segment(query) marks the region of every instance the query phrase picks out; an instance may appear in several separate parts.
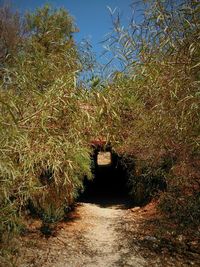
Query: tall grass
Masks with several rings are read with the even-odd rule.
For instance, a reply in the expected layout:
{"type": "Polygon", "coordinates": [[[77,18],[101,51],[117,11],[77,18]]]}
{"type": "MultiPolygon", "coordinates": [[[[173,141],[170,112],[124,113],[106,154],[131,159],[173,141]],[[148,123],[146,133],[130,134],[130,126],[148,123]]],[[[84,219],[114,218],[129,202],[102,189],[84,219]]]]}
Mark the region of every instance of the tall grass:
{"type": "MultiPolygon", "coordinates": [[[[1,69],[0,92],[0,110],[1,114],[0,123],[0,177],[1,181],[0,194],[1,209],[0,214],[0,229],[1,241],[5,242],[13,234],[21,231],[23,227],[23,217],[28,206],[31,212],[35,212],[45,223],[51,223],[62,219],[65,215],[66,210],[73,204],[80,191],[83,190],[83,180],[85,176],[91,178],[90,164],[91,166],[90,151],[86,136],[81,133],[83,122],[84,111],[82,111],[78,101],[78,92],[74,84],[75,72],[81,68],[73,37],[75,29],[72,19],[66,10],[52,10],[48,5],[32,14],[27,14],[24,23],[24,34],[20,35],[21,40],[17,46],[11,60],[5,60],[12,56],[8,49],[1,69]]],[[[5,40],[2,36],[1,43],[5,40]]],[[[2,26],[6,23],[2,20],[2,26]]]]}
{"type": "MultiPolygon", "coordinates": [[[[178,2],[170,1],[156,1],[144,2],[143,19],[138,20],[133,18],[127,28],[121,26],[119,15],[113,16],[114,30],[107,39],[109,49],[122,63],[126,70],[115,74],[113,80],[106,90],[110,102],[114,103],[113,116],[118,118],[117,131],[117,138],[119,142],[116,146],[117,151],[135,156],[137,160],[136,174],[138,173],[139,181],[145,181],[146,177],[156,177],[155,171],[166,178],[168,191],[162,196],[160,206],[162,210],[183,224],[184,222],[198,224],[199,205],[199,141],[200,123],[199,116],[200,112],[199,105],[200,45],[199,47],[200,29],[199,13],[200,9],[198,1],[182,1],[178,2]]],[[[132,176],[133,188],[133,194],[137,194],[137,187],[134,182],[136,178],[135,169],[132,176]]],[[[133,7],[137,7],[133,2],[133,7]]]]}

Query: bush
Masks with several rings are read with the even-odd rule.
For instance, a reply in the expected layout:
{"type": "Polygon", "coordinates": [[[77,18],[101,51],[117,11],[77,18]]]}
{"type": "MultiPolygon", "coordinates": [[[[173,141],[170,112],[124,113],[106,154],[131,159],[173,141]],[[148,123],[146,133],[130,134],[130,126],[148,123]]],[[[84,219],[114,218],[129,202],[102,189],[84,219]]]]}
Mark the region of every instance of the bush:
{"type": "Polygon", "coordinates": [[[80,67],[75,44],[72,36],[75,29],[72,19],[66,10],[52,10],[48,5],[34,13],[27,15],[25,21],[26,35],[20,45],[20,50],[16,49],[13,59],[7,66],[7,72],[9,76],[9,82],[5,84],[5,77],[1,78],[0,99],[0,109],[1,113],[0,128],[0,134],[1,142],[0,149],[1,207],[1,226],[0,231],[1,239],[5,239],[4,233],[16,232],[15,230],[20,228],[20,220],[23,216],[27,205],[31,203],[32,207],[44,222],[54,222],[63,218],[68,207],[73,204],[79,192],[83,187],[83,177],[91,178],[90,164],[91,166],[90,151],[87,142],[87,137],[81,134],[84,113],[81,109],[78,100],[78,91],[74,84],[75,73],[80,67]]]}
{"type": "MultiPolygon", "coordinates": [[[[112,105],[112,118],[117,128],[113,127],[114,138],[116,151],[128,154],[137,159],[140,172],[136,179],[134,167],[130,175],[133,195],[149,195],[148,190],[155,177],[165,177],[168,190],[164,195],[162,211],[169,214],[171,209],[180,207],[179,194],[184,201],[184,208],[180,208],[178,217],[187,220],[187,207],[190,207],[190,213],[198,214],[197,204],[199,200],[199,196],[194,188],[199,188],[199,134],[200,130],[199,115],[199,66],[200,50],[199,41],[199,4],[195,1],[184,1],[176,4],[169,1],[155,1],[146,4],[142,13],[144,20],[137,23],[138,20],[133,18],[128,28],[120,26],[120,16],[113,17],[114,29],[108,39],[109,52],[113,52],[125,68],[123,72],[116,73],[106,90],[107,98],[112,105]],[[190,191],[190,195],[186,194],[185,187],[190,183],[195,186],[190,191]],[[163,159],[171,161],[165,163],[166,167],[160,165],[163,159]],[[142,166],[145,161],[145,170],[142,166]],[[187,199],[190,199],[187,206],[187,199]],[[178,175],[174,170],[178,170],[178,175]]],[[[196,214],[191,217],[196,218],[196,214]]]]}

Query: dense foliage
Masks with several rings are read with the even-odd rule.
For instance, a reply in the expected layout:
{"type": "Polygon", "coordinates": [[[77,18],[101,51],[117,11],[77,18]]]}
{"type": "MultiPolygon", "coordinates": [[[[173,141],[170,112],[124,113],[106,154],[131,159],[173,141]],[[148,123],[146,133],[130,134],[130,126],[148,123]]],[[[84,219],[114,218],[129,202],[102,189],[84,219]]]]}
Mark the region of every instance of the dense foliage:
{"type": "Polygon", "coordinates": [[[20,26],[21,22],[17,16],[2,9],[1,23],[2,27],[11,27],[15,33],[12,48],[9,40],[9,47],[6,47],[4,35],[1,35],[1,46],[5,46],[5,50],[1,67],[0,94],[0,109],[1,113],[0,126],[0,176],[1,180],[0,197],[1,206],[0,221],[0,228],[1,240],[10,239],[7,235],[17,231],[21,231],[22,227],[20,222],[26,208],[40,216],[45,224],[62,219],[67,209],[74,201],[82,187],[83,176],[91,177],[90,168],[90,153],[85,136],[81,134],[82,114],[77,99],[77,91],[74,85],[76,71],[80,69],[76,48],[72,36],[74,31],[73,20],[65,10],[52,10],[48,5],[38,10],[33,14],[28,14],[23,22],[25,34],[16,27],[15,19],[20,26]],[[5,12],[9,13],[8,17],[3,16],[5,12]],[[10,53],[15,50],[15,54],[10,53]]]}
{"type": "Polygon", "coordinates": [[[199,84],[200,70],[200,39],[200,6],[198,1],[185,1],[178,3],[167,1],[153,1],[146,4],[144,12],[144,20],[137,23],[132,20],[128,28],[121,27],[119,15],[113,18],[114,30],[109,39],[110,49],[122,62],[125,68],[124,72],[115,73],[113,81],[106,90],[107,97],[113,108],[111,113],[113,119],[117,113],[118,122],[114,119],[115,123],[112,127],[112,131],[117,123],[116,132],[112,132],[117,138],[116,148],[119,152],[134,156],[137,168],[130,170],[130,182],[133,187],[133,196],[143,197],[150,194],[151,188],[154,190],[156,179],[162,188],[166,182],[167,192],[160,198],[160,206],[163,211],[183,224],[187,223],[198,225],[200,212],[199,205],[200,197],[199,193],[200,189],[199,145],[200,122],[199,118],[200,110],[199,104],[200,98],[199,84]]]}
{"type": "Polygon", "coordinates": [[[7,8],[0,9],[0,129],[0,177],[1,181],[0,194],[0,229],[1,241],[9,240],[11,234],[22,230],[23,216],[28,212],[33,212],[42,219],[44,224],[55,222],[63,218],[83,187],[84,176],[91,178],[91,140],[105,140],[111,143],[116,153],[120,154],[129,178],[130,194],[138,204],[142,204],[160,190],[167,189],[159,197],[159,206],[162,213],[185,226],[198,226],[200,215],[200,183],[199,136],[200,130],[199,109],[200,93],[199,89],[200,59],[200,5],[196,0],[175,2],[171,1],[155,1],[144,2],[143,19],[138,22],[133,19],[127,28],[121,26],[119,16],[113,17],[114,28],[107,40],[109,49],[125,68],[121,71],[112,73],[107,81],[94,76],[85,89],[83,82],[78,88],[76,80],[77,73],[90,69],[93,65],[93,57],[88,54],[86,59],[81,57],[73,38],[73,33],[77,31],[72,18],[65,9],[53,10],[48,6],[26,15],[23,21],[7,8]]]}

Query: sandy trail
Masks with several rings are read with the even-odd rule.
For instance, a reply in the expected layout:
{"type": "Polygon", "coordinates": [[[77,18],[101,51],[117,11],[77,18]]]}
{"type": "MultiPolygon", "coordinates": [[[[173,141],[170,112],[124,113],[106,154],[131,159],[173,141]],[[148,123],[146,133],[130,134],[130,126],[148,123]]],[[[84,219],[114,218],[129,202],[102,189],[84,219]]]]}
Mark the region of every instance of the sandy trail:
{"type": "MultiPolygon", "coordinates": [[[[79,266],[88,266],[88,267],[99,266],[145,266],[145,260],[138,255],[130,254],[128,258],[129,251],[127,242],[124,239],[122,245],[122,237],[118,229],[119,225],[123,217],[125,210],[121,209],[120,206],[115,205],[115,206],[105,208],[92,204],[83,204],[81,211],[83,213],[87,226],[86,230],[83,235],[85,240],[87,243],[87,251],[92,252],[92,258],[88,259],[84,264],[79,266]]],[[[78,266],[80,265],[73,265],[78,266]]]]}
{"type": "Polygon", "coordinates": [[[34,267],[38,266],[49,267],[79,267],[83,266],[92,267],[103,267],[132,266],[139,267],[146,266],[146,260],[137,254],[137,248],[133,254],[133,248],[130,253],[127,242],[123,238],[118,230],[123,216],[126,211],[119,206],[115,205],[108,207],[102,207],[94,204],[80,203],[77,208],[76,217],[69,222],[63,223],[55,237],[50,237],[48,240],[41,236],[41,240],[31,248],[31,246],[23,252],[25,261],[22,263],[18,263],[20,267],[34,267]]]}
{"type": "MultiPolygon", "coordinates": [[[[30,234],[24,241],[22,249],[24,255],[22,255],[17,263],[17,267],[132,267],[142,267],[146,266],[161,267],[176,266],[174,267],[200,266],[199,264],[182,258],[158,253],[152,253],[146,252],[145,248],[137,244],[139,243],[132,241],[139,238],[133,234],[138,232],[137,228],[140,211],[133,212],[133,210],[125,209],[123,205],[112,205],[106,206],[88,203],[79,203],[71,218],[68,222],[61,223],[54,236],[47,238],[43,236],[38,237],[38,231],[30,237],[30,234]],[[23,248],[25,243],[27,248],[23,248]]],[[[154,239],[152,244],[154,246],[154,239]]]]}

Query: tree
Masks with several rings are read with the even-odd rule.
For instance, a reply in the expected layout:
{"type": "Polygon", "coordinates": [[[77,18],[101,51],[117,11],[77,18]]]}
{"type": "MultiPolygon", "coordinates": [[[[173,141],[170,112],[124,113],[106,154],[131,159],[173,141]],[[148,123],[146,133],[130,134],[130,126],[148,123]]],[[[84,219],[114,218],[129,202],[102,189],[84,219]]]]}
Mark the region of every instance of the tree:
{"type": "MultiPolygon", "coordinates": [[[[20,46],[22,38],[21,25],[20,18],[17,12],[15,13],[12,12],[9,6],[2,6],[4,7],[0,7],[0,81],[3,77],[3,73],[5,74],[8,64],[12,63],[17,52],[20,46]]],[[[4,78],[9,78],[8,76],[4,78]]]]}

